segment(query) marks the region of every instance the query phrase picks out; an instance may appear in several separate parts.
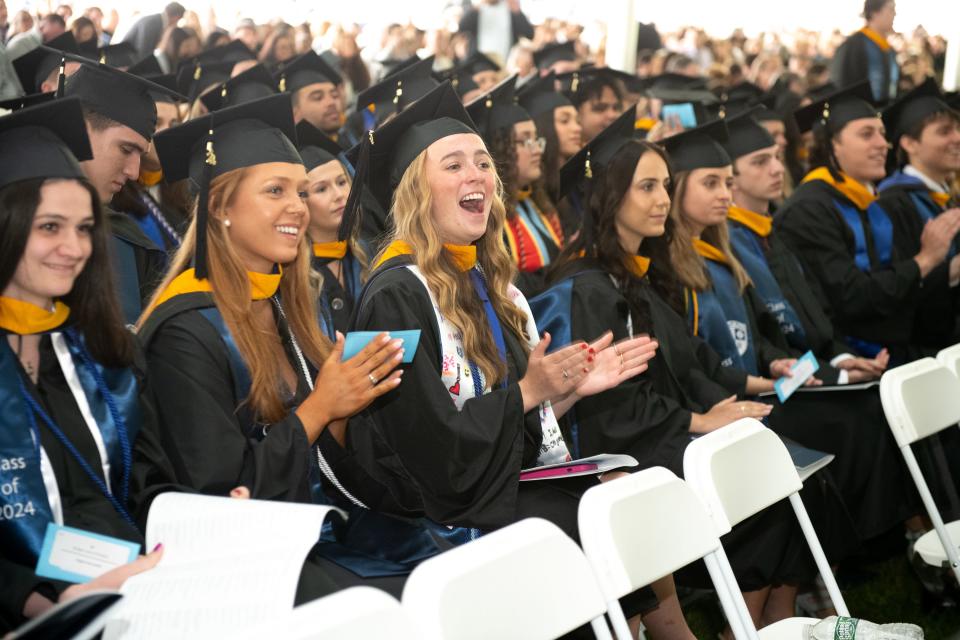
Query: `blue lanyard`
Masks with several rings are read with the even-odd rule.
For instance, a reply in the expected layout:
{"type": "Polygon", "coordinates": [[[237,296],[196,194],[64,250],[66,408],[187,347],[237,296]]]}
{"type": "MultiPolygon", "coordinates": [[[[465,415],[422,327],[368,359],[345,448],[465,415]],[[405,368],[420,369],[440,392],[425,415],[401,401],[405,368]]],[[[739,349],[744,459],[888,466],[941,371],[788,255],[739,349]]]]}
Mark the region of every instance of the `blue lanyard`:
{"type": "Polygon", "coordinates": [[[77,342],[82,363],[94,376],[99,391],[105,399],[117,430],[122,459],[122,471],[120,500],[110,491],[103,479],[94,471],[69,439],[30,394],[24,385],[22,378],[18,377],[21,394],[31,410],[28,414],[29,427],[34,434],[38,449],[40,444],[35,415],[39,416],[46,426],[78,463],[82,469],[110,502],[123,519],[132,526],[137,526],[124,506],[128,500],[132,453],[125,423],[117,407],[113,397],[84,347],[77,342]]]}
{"type": "MultiPolygon", "coordinates": [[[[470,276],[476,292],[482,301],[487,322],[498,350],[499,357],[503,363],[507,364],[505,341],[500,323],[490,301],[483,277],[477,268],[470,270],[470,276]]],[[[480,377],[480,371],[476,364],[470,360],[469,364],[475,391],[475,397],[483,396],[483,384],[480,377]]],[[[506,377],[501,384],[502,388],[507,385],[506,377]]]]}

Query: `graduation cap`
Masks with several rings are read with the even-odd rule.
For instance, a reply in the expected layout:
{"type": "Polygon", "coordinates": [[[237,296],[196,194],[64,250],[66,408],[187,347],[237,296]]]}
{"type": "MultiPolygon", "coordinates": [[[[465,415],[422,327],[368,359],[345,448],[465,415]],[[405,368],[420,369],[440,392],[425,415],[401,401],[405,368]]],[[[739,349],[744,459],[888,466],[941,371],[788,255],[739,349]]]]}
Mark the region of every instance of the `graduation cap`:
{"type": "Polygon", "coordinates": [[[724,167],[732,163],[731,159],[727,152],[722,145],[728,142],[727,124],[725,120],[717,120],[669,137],[661,141],[669,155],[671,168],[674,173],[694,170],[700,168],[715,168],[724,167]]]}
{"type": "Polygon", "coordinates": [[[165,74],[155,56],[151,54],[129,66],[127,70],[129,73],[143,77],[157,76],[165,74]]]}
{"type": "Polygon", "coordinates": [[[262,63],[254,66],[222,83],[218,88],[203,95],[200,99],[210,112],[224,108],[235,106],[275,94],[275,86],[273,77],[262,63]]]}
{"type": "Polygon", "coordinates": [[[395,59],[390,59],[382,61],[381,64],[383,68],[388,70],[386,74],[380,80],[384,80],[422,61],[422,59],[417,55],[415,54],[407,58],[401,60],[395,59]]]}
{"type": "Polygon", "coordinates": [[[154,140],[165,180],[170,183],[189,178],[191,186],[199,192],[196,219],[195,271],[198,278],[207,278],[206,233],[208,212],[209,186],[211,180],[230,171],[261,164],[277,162],[303,164],[294,144],[296,137],[289,94],[279,94],[217,111],[160,132],[154,140]]]}
{"type": "Polygon", "coordinates": [[[297,147],[305,167],[308,172],[319,166],[335,160],[339,160],[338,156],[343,150],[336,141],[326,135],[307,121],[302,119],[296,126],[297,147]]]}
{"type": "Polygon", "coordinates": [[[188,60],[181,63],[181,66],[202,66],[214,63],[235,63],[248,60],[257,60],[256,56],[241,40],[232,40],[231,42],[207,50],[188,60]]]}
{"type": "Polygon", "coordinates": [[[64,98],[25,108],[0,118],[0,189],[14,183],[35,178],[86,178],[77,161],[91,160],[92,154],[79,99],[64,98]]]}
{"type": "Polygon", "coordinates": [[[323,83],[330,83],[337,85],[342,84],[342,77],[325,61],[318,54],[311,50],[304,54],[297,57],[283,67],[281,71],[274,75],[274,86],[281,92],[288,91],[293,93],[312,84],[323,83]]]}
{"type": "Polygon", "coordinates": [[[397,113],[428,93],[435,88],[438,84],[432,75],[433,55],[422,60],[418,60],[389,75],[385,79],[363,91],[357,96],[356,107],[358,111],[367,108],[373,103],[379,121],[390,112],[397,113]]]}
{"type": "Polygon", "coordinates": [[[352,232],[359,209],[362,190],[366,185],[385,212],[390,210],[393,193],[411,162],[432,143],[447,136],[466,133],[477,134],[476,127],[448,81],[435,88],[397,116],[366,136],[362,141],[347,152],[347,158],[356,169],[351,191],[347,201],[338,240],[346,239],[352,232]]]}
{"type": "Polygon", "coordinates": [[[55,99],[56,93],[52,92],[37,93],[21,96],[14,98],[0,101],[0,112],[6,112],[15,111],[40,104],[48,102],[55,99]]]}
{"type": "Polygon", "coordinates": [[[635,118],[633,109],[629,108],[582,148],[563,165],[560,170],[560,198],[564,197],[580,184],[593,179],[594,171],[606,166],[625,144],[635,139],[635,118]]]}
{"type": "Polygon", "coordinates": [[[186,65],[181,65],[177,73],[177,85],[179,93],[187,96],[190,101],[194,100],[211,87],[226,82],[229,78],[235,62],[211,62],[202,64],[186,65]]]}
{"type": "Polygon", "coordinates": [[[511,127],[516,123],[531,120],[530,114],[516,103],[515,88],[517,76],[513,75],[500,83],[489,92],[479,97],[466,106],[466,110],[481,136],[488,146],[492,143],[493,134],[498,130],[511,127]]]}
{"type": "Polygon", "coordinates": [[[754,113],[754,117],[758,122],[775,121],[786,122],[786,118],[780,109],[782,100],[780,95],[774,92],[767,92],[756,104],[756,109],[754,113]]]}
{"type": "Polygon", "coordinates": [[[950,92],[947,92],[944,96],[945,101],[952,109],[956,110],[960,110],[960,91],[954,91],[950,92]]]}
{"type": "Polygon", "coordinates": [[[500,72],[502,67],[489,57],[483,53],[478,51],[469,56],[454,67],[454,72],[458,75],[466,75],[473,76],[480,73],[487,72],[500,72]]]}
{"type": "Polygon", "coordinates": [[[523,85],[516,95],[518,102],[534,119],[542,114],[562,106],[573,106],[569,98],[556,89],[555,74],[551,72],[544,76],[533,80],[523,85]]]}
{"type": "Polygon", "coordinates": [[[759,150],[774,147],[776,142],[770,133],[755,119],[755,114],[758,110],[754,109],[733,117],[726,118],[728,139],[724,146],[731,160],[735,160],[741,157],[759,150]]]}
{"type": "Polygon", "coordinates": [[[160,91],[150,90],[149,92],[154,102],[163,103],[176,104],[183,100],[184,96],[180,95],[177,91],[177,80],[175,74],[160,74],[162,75],[143,76],[148,80],[167,89],[167,91],[160,91]]]}
{"type": "Polygon", "coordinates": [[[156,110],[152,93],[165,93],[177,98],[184,98],[164,86],[106,65],[93,63],[88,61],[65,82],[64,96],[75,96],[80,98],[84,107],[100,114],[130,128],[148,140],[152,138],[156,125],[156,110]]]}
{"type": "Polygon", "coordinates": [[[42,84],[50,75],[53,71],[62,66],[67,60],[82,61],[77,44],[72,33],[68,31],[44,44],[35,48],[12,61],[13,66],[22,87],[28,92],[39,91],[42,84]]]}
{"type": "Polygon", "coordinates": [[[714,91],[721,100],[730,101],[759,102],[765,93],[760,87],[753,83],[748,81],[743,81],[729,88],[724,88],[714,91]]]}
{"type": "Polygon", "coordinates": [[[832,93],[795,111],[793,115],[801,133],[808,131],[818,126],[826,126],[832,134],[838,132],[849,122],[862,118],[880,117],[878,111],[872,104],[872,95],[869,83],[865,81],[832,93]]]}
{"type": "Polygon", "coordinates": [[[882,112],[882,116],[890,141],[895,143],[900,137],[932,115],[940,113],[947,113],[954,110],[946,101],[936,82],[933,78],[927,78],[924,82],[900,97],[882,112]]]}
{"type": "Polygon", "coordinates": [[[125,67],[130,68],[137,60],[138,52],[134,46],[128,42],[121,42],[101,47],[97,52],[97,58],[99,62],[116,68],[125,67]]]}
{"type": "Polygon", "coordinates": [[[556,78],[562,92],[575,95],[579,93],[583,87],[599,81],[608,84],[619,84],[632,93],[641,93],[646,85],[643,80],[631,74],[606,67],[586,67],[574,71],[558,74],[556,78]]]}
{"type": "Polygon", "coordinates": [[[553,64],[564,61],[576,61],[577,57],[573,41],[549,44],[533,53],[534,63],[538,69],[545,70],[552,66],[553,64]]]}
{"type": "Polygon", "coordinates": [[[811,101],[815,101],[837,92],[838,88],[831,80],[825,83],[816,87],[809,88],[806,95],[811,101]]]}
{"type": "Polygon", "coordinates": [[[668,72],[646,79],[646,96],[663,100],[676,102],[695,101],[711,104],[717,101],[717,97],[709,91],[705,79],[671,72],[668,72]],[[698,96],[692,100],[687,98],[692,95],[698,96]]]}

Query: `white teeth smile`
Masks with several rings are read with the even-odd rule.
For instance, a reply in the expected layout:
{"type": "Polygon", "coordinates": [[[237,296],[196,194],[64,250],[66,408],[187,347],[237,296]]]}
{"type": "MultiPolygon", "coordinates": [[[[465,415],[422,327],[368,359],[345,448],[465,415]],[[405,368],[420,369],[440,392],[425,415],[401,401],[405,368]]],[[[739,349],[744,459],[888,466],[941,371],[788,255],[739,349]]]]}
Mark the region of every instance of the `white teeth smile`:
{"type": "Polygon", "coordinates": [[[461,201],[483,200],[484,196],[483,193],[471,193],[461,199],[461,201]]]}
{"type": "Polygon", "coordinates": [[[297,235],[299,231],[299,227],[293,226],[279,225],[275,227],[279,232],[290,235],[297,235]]]}

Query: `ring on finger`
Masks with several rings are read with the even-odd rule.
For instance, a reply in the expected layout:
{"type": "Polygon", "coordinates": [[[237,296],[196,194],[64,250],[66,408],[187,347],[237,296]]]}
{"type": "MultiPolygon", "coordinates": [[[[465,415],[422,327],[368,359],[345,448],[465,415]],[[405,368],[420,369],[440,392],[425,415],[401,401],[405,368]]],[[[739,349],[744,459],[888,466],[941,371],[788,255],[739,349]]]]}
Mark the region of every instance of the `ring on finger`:
{"type": "Polygon", "coordinates": [[[569,375],[567,371],[564,368],[562,371],[562,375],[565,380],[568,379],[569,379],[569,375]]]}
{"type": "Polygon", "coordinates": [[[621,368],[624,367],[624,359],[623,354],[618,352],[620,362],[620,366],[621,368]]]}
{"type": "Polygon", "coordinates": [[[622,354],[619,350],[617,344],[614,344],[613,347],[615,354],[621,357],[621,362],[622,360],[622,354]]]}
{"type": "Polygon", "coordinates": [[[368,373],[368,377],[373,387],[377,385],[379,381],[373,373],[368,373]]]}

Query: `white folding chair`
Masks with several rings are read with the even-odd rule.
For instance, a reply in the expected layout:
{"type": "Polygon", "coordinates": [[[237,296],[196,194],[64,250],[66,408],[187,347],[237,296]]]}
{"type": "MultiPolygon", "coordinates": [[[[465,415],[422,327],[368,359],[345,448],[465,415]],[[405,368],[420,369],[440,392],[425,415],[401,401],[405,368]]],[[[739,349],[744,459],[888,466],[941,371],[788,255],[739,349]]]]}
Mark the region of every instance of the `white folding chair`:
{"type": "Polygon", "coordinates": [[[737,638],[747,637],[740,625],[738,610],[724,587],[724,577],[716,556],[723,553],[714,525],[691,488],[664,467],[654,467],[592,487],[581,498],[578,517],[582,547],[596,575],[607,604],[608,614],[617,639],[624,640],[632,637],[618,599],[703,557],[720,598],[722,608],[737,638]]]}
{"type": "MultiPolygon", "coordinates": [[[[778,436],[755,419],[745,418],[696,439],[687,447],[684,457],[685,480],[701,499],[719,534],[724,535],[740,522],[783,499],[788,498],[835,608],[840,615],[848,616],[849,612],[807,512],[798,493],[802,488],[802,483],[787,449],[778,436]]],[[[759,638],[803,638],[805,626],[818,622],[812,618],[789,618],[764,628],[759,633],[759,638]]],[[[750,631],[754,626],[725,555],[721,561],[733,599],[738,605],[744,625],[750,631]]]]}
{"type": "Polygon", "coordinates": [[[399,640],[416,640],[421,637],[415,626],[398,601],[386,592],[370,587],[360,586],[347,589],[297,607],[280,620],[271,620],[247,636],[251,640],[269,637],[291,640],[353,640],[369,638],[388,638],[399,640]]]}
{"type": "Polygon", "coordinates": [[[957,344],[943,349],[937,353],[936,358],[937,362],[944,366],[960,378],[960,343],[957,344]]]}
{"type": "Polygon", "coordinates": [[[938,353],[938,360],[950,364],[946,366],[931,358],[926,358],[889,370],[882,375],[880,386],[880,395],[885,415],[928,514],[934,525],[934,530],[925,534],[915,542],[914,549],[926,563],[937,567],[949,566],[960,581],[960,559],[954,540],[960,540],[960,520],[945,524],[911,448],[912,444],[926,437],[937,433],[960,422],[960,383],[957,376],[955,346],[938,353]]]}
{"type": "Polygon", "coordinates": [[[589,563],[576,543],[551,522],[537,518],[528,518],[427,560],[419,565],[407,579],[401,604],[417,625],[423,640],[487,640],[493,638],[523,638],[527,640],[546,640],[556,638],[590,621],[596,638],[607,640],[611,638],[605,619],[606,606],[589,563]]]}

